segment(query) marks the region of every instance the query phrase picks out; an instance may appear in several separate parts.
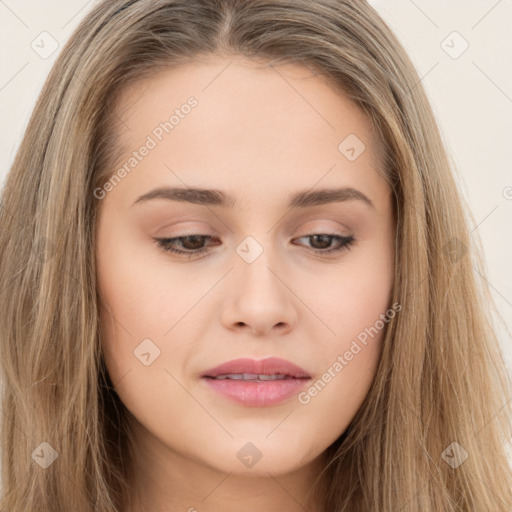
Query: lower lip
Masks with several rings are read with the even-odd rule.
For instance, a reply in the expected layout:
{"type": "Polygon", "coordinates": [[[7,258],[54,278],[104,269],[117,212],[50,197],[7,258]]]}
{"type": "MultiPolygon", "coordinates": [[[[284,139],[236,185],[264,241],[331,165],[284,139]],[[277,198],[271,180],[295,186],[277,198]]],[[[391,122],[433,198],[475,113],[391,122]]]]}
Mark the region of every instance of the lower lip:
{"type": "Polygon", "coordinates": [[[224,379],[202,378],[209,386],[216,391],[242,405],[254,407],[261,407],[273,405],[283,401],[298,393],[311,379],[307,378],[287,379],[275,380],[263,382],[228,379],[224,379]]]}

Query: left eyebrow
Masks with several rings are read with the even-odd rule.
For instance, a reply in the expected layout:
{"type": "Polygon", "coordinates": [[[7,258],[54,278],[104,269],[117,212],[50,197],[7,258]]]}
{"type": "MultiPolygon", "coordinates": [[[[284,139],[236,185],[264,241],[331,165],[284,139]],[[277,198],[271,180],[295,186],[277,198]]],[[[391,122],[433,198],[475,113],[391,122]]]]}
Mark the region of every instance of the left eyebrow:
{"type": "MultiPolygon", "coordinates": [[[[165,199],[209,206],[233,207],[237,199],[223,191],[215,189],[193,188],[169,187],[159,187],[148,192],[138,197],[132,205],[154,199],[165,199]]],[[[359,190],[349,187],[343,187],[334,189],[322,189],[314,191],[301,191],[294,194],[289,197],[287,206],[290,208],[303,208],[339,202],[358,200],[375,209],[373,202],[364,194],[359,190]]]]}

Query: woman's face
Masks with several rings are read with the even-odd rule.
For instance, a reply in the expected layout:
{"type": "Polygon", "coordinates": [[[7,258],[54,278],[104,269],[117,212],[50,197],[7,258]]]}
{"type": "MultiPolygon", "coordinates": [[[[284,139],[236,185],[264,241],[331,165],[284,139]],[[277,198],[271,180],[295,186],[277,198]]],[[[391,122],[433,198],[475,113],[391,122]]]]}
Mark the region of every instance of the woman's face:
{"type": "Polygon", "coordinates": [[[376,136],[368,119],[350,102],[308,69],[291,65],[273,68],[241,60],[211,59],[170,70],[128,89],[117,106],[125,152],[109,185],[94,191],[99,200],[96,259],[101,302],[102,342],[107,369],[118,395],[132,415],[130,419],[142,454],[140,463],[163,469],[180,460],[184,467],[203,467],[232,474],[283,475],[309,467],[346,429],[365,398],[376,371],[385,326],[388,321],[393,280],[394,228],[391,190],[377,171],[376,136]],[[211,368],[239,358],[255,360],[254,366],[219,369],[231,378],[211,378],[211,368]],[[285,366],[258,364],[260,360],[279,357],[303,369],[303,379],[285,366]],[[175,238],[166,247],[188,252],[175,255],[155,240],[175,238]],[[250,381],[235,378],[252,370],[263,377],[250,381]]]}

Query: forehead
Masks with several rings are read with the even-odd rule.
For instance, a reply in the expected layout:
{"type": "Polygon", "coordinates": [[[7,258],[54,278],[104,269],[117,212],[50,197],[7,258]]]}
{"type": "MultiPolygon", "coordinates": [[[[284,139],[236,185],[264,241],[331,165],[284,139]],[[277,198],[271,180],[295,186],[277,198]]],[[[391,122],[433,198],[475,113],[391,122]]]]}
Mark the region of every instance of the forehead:
{"type": "Polygon", "coordinates": [[[118,165],[125,163],[131,154],[151,139],[153,148],[129,177],[130,186],[140,192],[163,178],[173,183],[206,185],[202,180],[206,177],[209,185],[213,182],[220,188],[238,187],[242,188],[264,186],[274,185],[278,188],[298,182],[313,187],[320,178],[323,185],[356,184],[343,182],[365,178],[371,188],[377,185],[375,171],[379,165],[376,155],[377,140],[370,120],[355,103],[308,67],[291,64],[274,67],[263,61],[217,58],[207,58],[164,70],[127,88],[120,96],[115,108],[116,114],[123,122],[119,128],[125,151],[118,165]],[[191,97],[196,104],[191,109],[191,97]]]}
{"type": "MultiPolygon", "coordinates": [[[[293,64],[275,66],[263,61],[238,57],[231,59],[209,56],[175,67],[171,67],[129,86],[121,93],[116,110],[125,123],[126,136],[134,131],[148,131],[152,125],[146,125],[145,121],[165,120],[191,96],[196,97],[200,108],[194,109],[195,117],[200,117],[201,123],[205,128],[213,126],[221,127],[221,122],[250,120],[254,123],[258,117],[260,126],[273,122],[275,127],[279,127],[276,122],[284,113],[287,132],[293,131],[296,121],[309,122],[309,131],[319,130],[337,132],[349,127],[361,135],[372,130],[371,122],[358,106],[347,97],[338,86],[335,90],[330,82],[309,67],[293,64]],[[227,111],[223,108],[227,106],[232,108],[227,111]]],[[[244,126],[244,130],[248,130],[251,126],[244,126]]],[[[304,128],[302,124],[296,128],[304,128]]]]}

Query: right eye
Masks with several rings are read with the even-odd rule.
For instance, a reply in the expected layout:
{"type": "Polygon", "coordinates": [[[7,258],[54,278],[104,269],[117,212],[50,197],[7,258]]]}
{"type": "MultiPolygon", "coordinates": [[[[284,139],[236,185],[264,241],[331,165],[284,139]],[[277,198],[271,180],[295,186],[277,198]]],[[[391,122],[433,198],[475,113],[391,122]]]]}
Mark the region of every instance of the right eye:
{"type": "Polygon", "coordinates": [[[213,239],[213,236],[205,235],[193,234],[195,235],[189,235],[171,238],[156,238],[154,239],[163,251],[190,257],[207,251],[209,249],[199,246],[203,245],[204,239],[213,239]],[[185,245],[185,250],[180,249],[175,246],[179,243],[183,248],[185,245]]]}

